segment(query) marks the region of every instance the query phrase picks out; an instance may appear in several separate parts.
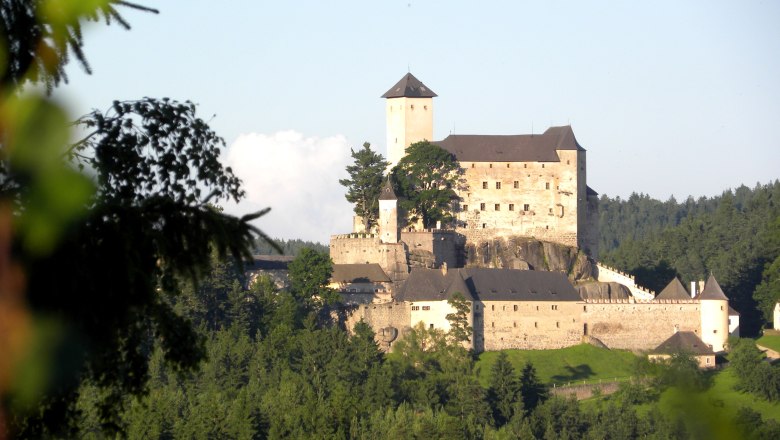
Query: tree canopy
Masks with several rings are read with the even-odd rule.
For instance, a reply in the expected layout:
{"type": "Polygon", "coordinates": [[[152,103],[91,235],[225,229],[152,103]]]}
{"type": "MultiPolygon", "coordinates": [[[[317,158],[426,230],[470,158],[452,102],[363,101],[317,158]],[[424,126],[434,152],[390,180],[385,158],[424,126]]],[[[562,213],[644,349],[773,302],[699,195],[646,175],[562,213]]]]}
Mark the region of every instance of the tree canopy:
{"type": "Polygon", "coordinates": [[[354,160],[353,165],[347,165],[346,170],[349,175],[349,179],[340,179],[339,183],[347,188],[346,198],[348,202],[353,203],[355,214],[361,217],[367,231],[371,229],[377,223],[379,212],[379,198],[386,168],[390,164],[382,156],[371,149],[370,143],[366,142],[360,150],[351,150],[351,155],[354,160]]]}
{"type": "Polygon", "coordinates": [[[119,6],[150,10],[130,2],[103,0],[81,2],[8,0],[0,3],[5,57],[0,108],[0,353],[0,435],[27,437],[72,437],[73,420],[81,410],[75,403],[81,382],[91,382],[99,391],[94,405],[101,429],[115,432],[126,396],[139,396],[148,391],[150,356],[154,350],[175,372],[193,369],[205,356],[203,340],[173,305],[184,283],[195,287],[211,266],[212,255],[240,262],[249,260],[256,236],[266,237],[248,222],[262,215],[264,211],[237,218],[223,213],[215,203],[243,198],[239,179],[217,159],[225,144],[197,114],[193,103],[162,99],[115,102],[106,112],[94,111],[75,122],[88,132],[78,143],[70,145],[72,122],[61,106],[37,93],[18,94],[19,87],[28,82],[43,84],[50,88],[66,80],[64,68],[71,54],[88,69],[82,49],[81,21],[101,18],[128,27],[115,8],[119,6]]]}
{"type": "Polygon", "coordinates": [[[453,155],[447,151],[427,141],[421,141],[410,145],[406,150],[406,154],[392,170],[392,177],[399,200],[400,207],[409,213],[411,222],[421,220],[425,228],[434,228],[437,222],[448,223],[453,220],[452,206],[457,198],[456,189],[463,185],[462,173],[459,164],[453,155]]]}

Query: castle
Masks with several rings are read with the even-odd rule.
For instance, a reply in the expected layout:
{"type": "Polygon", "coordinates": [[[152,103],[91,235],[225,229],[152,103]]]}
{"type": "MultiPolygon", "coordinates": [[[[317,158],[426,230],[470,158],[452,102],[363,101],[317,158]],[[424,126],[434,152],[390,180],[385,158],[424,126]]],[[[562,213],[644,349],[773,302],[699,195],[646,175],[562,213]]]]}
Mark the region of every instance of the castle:
{"type": "MultiPolygon", "coordinates": [[[[652,350],[678,332],[689,332],[717,353],[725,349],[731,323],[738,318],[712,275],[702,290],[693,285],[690,293],[675,279],[657,296],[634,285],[626,295],[593,298],[580,294],[565,273],[494,268],[464,267],[463,250],[468,243],[487,238],[521,236],[578,248],[594,260],[598,257],[598,194],[586,185],[586,151],[578,143],[570,126],[552,127],[541,134],[503,136],[481,135],[452,135],[433,143],[453,154],[464,173],[466,186],[459,190],[455,224],[427,231],[404,225],[391,184],[386,182],[380,194],[378,230],[366,231],[356,220],[353,233],[331,236],[330,255],[335,264],[333,282],[349,306],[347,327],[362,319],[375,329],[379,343],[386,349],[417,324],[446,331],[450,328],[445,316],[455,310],[447,302],[455,292],[463,294],[472,306],[468,318],[473,330],[470,347],[477,351],[513,348],[532,349],[562,348],[588,341],[614,348],[652,350]]],[[[388,159],[392,167],[404,156],[406,147],[415,142],[433,139],[433,98],[438,96],[409,72],[385,94],[388,159]]],[[[623,274],[598,266],[607,275],[632,281],[623,274]]]]}

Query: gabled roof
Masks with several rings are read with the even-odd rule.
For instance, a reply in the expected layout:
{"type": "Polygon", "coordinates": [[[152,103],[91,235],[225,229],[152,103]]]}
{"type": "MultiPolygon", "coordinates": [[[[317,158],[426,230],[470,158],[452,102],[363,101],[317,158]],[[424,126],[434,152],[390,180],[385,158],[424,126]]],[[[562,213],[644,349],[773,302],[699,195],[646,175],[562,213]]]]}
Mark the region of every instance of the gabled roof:
{"type": "Polygon", "coordinates": [[[663,342],[656,348],[649,353],[654,354],[666,354],[689,353],[695,355],[714,355],[713,350],[699,338],[695,333],[687,331],[681,331],[676,333],[663,342]]]}
{"type": "Polygon", "coordinates": [[[741,316],[741,314],[737,311],[730,306],[732,305],[729,305],[728,310],[728,316],[741,316]]]}
{"type": "Polygon", "coordinates": [[[728,300],[715,278],[711,273],[701,293],[697,298],[701,300],[728,300]]]}
{"type": "Polygon", "coordinates": [[[441,269],[413,269],[405,283],[403,289],[396,298],[400,301],[438,301],[450,299],[454,293],[462,293],[466,299],[470,301],[474,300],[471,290],[467,285],[464,279],[465,273],[465,269],[458,269],[448,270],[445,275],[441,269]]]}
{"type": "Polygon", "coordinates": [[[384,94],[383,93],[382,98],[414,97],[419,98],[436,97],[436,94],[410,73],[407,73],[391,88],[384,94]]]}
{"type": "Polygon", "coordinates": [[[402,301],[433,301],[449,299],[454,292],[460,292],[469,300],[494,301],[581,301],[581,298],[564,274],[555,272],[504,269],[471,268],[467,269],[453,269],[444,274],[439,269],[413,269],[398,298],[402,301]]]}
{"type": "Polygon", "coordinates": [[[373,263],[371,264],[334,264],[331,278],[332,282],[347,283],[391,282],[390,278],[385,273],[379,264],[373,263]]]}
{"type": "Polygon", "coordinates": [[[489,162],[560,162],[557,150],[584,150],[577,142],[570,125],[560,127],[550,127],[542,135],[450,135],[443,140],[434,143],[455,155],[458,161],[489,162]]]}
{"type": "Polygon", "coordinates": [[[388,177],[382,187],[379,196],[379,200],[397,200],[397,197],[394,191],[391,183],[389,177],[388,177]]]}
{"type": "Polygon", "coordinates": [[[669,283],[655,298],[657,300],[680,300],[691,299],[691,297],[677,277],[674,277],[669,283]]]}
{"type": "Polygon", "coordinates": [[[595,196],[599,194],[599,193],[594,190],[590,187],[586,185],[586,195],[589,196],[595,196]]]}

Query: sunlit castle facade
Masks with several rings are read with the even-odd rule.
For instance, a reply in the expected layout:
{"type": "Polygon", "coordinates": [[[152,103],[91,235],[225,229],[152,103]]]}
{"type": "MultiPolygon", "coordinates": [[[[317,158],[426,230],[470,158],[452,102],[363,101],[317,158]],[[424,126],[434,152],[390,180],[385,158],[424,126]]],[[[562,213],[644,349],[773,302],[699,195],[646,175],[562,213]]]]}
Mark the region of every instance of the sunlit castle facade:
{"type": "MultiPolygon", "coordinates": [[[[586,181],[586,150],[578,143],[570,126],[549,127],[543,134],[517,135],[469,135],[451,134],[442,140],[431,142],[454,154],[464,172],[467,188],[458,192],[460,199],[455,209],[457,220],[454,228],[469,239],[517,235],[527,236],[580,248],[596,259],[598,254],[598,208],[597,193],[588,187],[586,181]]],[[[387,157],[393,167],[404,156],[406,147],[415,142],[433,139],[433,98],[438,95],[411,74],[407,74],[382,96],[386,101],[387,143],[387,157]]]]}

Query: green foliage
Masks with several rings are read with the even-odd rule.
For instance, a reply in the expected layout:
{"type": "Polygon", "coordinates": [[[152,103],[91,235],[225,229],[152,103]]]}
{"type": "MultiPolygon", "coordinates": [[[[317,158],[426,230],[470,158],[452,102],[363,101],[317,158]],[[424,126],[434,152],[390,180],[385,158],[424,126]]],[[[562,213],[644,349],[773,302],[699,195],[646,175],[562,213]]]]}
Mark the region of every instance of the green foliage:
{"type": "Polygon", "coordinates": [[[535,368],[532,363],[528,362],[523,368],[520,377],[520,390],[522,397],[523,405],[526,411],[532,411],[540,404],[549,398],[549,392],[547,386],[538,379],[535,368]]]}
{"type": "Polygon", "coordinates": [[[291,292],[296,300],[313,310],[317,310],[325,304],[332,304],[338,301],[338,294],[332,289],[328,287],[332,273],[333,263],[327,253],[304,248],[299,254],[288,266],[288,274],[291,285],[291,292]]]}
{"type": "Polygon", "coordinates": [[[93,21],[103,20],[108,24],[116,22],[126,29],[130,28],[128,22],[117,12],[116,5],[156,13],[156,10],[130,2],[117,0],[64,1],[51,0],[2,0],[0,19],[1,40],[4,47],[0,51],[5,58],[0,69],[0,93],[6,93],[9,89],[16,88],[28,82],[35,83],[43,83],[49,90],[63,82],[68,82],[64,67],[73,56],[88,73],[92,73],[83,51],[82,22],[86,20],[93,21]]]}
{"type": "Polygon", "coordinates": [[[492,409],[494,421],[497,427],[501,427],[510,421],[515,414],[522,414],[524,411],[519,379],[514,368],[508,359],[506,352],[500,352],[496,361],[491,368],[491,373],[488,391],[488,400],[492,409]]]}
{"type": "Polygon", "coordinates": [[[389,164],[381,155],[371,149],[370,143],[366,142],[361,150],[351,150],[351,154],[355,164],[345,167],[350,179],[340,179],[339,183],[347,188],[346,196],[347,201],[354,204],[354,212],[363,219],[366,230],[370,230],[376,224],[379,214],[379,197],[384,177],[384,173],[389,164]]]}
{"type": "Polygon", "coordinates": [[[756,346],[753,340],[745,339],[740,339],[729,354],[729,361],[737,377],[737,389],[750,392],[772,402],[780,401],[780,366],[770,364],[764,360],[764,354],[756,346]]]}
{"type": "Polygon", "coordinates": [[[468,320],[471,309],[471,306],[462,293],[456,292],[447,301],[448,305],[456,311],[449,313],[445,316],[450,325],[450,329],[448,335],[451,339],[453,343],[466,343],[470,342],[473,329],[469,324],[468,320]]]}
{"type": "Polygon", "coordinates": [[[406,154],[393,169],[391,173],[393,182],[399,197],[399,206],[410,214],[410,220],[414,222],[421,220],[424,228],[433,228],[438,220],[445,224],[453,221],[452,204],[458,198],[455,190],[463,185],[462,172],[457,161],[453,155],[445,150],[427,141],[421,141],[410,145],[406,150],[406,154]]]}

